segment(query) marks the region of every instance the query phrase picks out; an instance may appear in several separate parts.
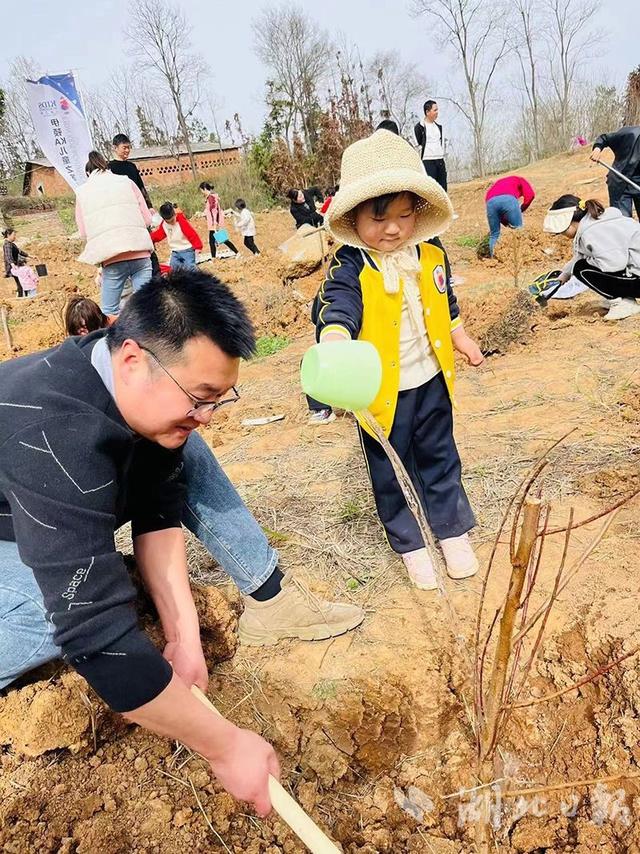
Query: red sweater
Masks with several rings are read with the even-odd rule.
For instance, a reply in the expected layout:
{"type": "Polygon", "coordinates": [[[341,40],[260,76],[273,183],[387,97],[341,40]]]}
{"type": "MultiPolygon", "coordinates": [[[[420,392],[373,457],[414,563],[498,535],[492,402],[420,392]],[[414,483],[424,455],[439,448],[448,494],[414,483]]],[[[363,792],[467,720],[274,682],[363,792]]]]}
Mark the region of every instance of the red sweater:
{"type": "Polygon", "coordinates": [[[523,197],[523,201],[520,208],[524,212],[535,198],[535,193],[531,185],[524,178],[514,175],[499,179],[490,187],[485,196],[485,202],[492,198],[502,195],[511,195],[517,198],[523,197]]]}
{"type": "MultiPolygon", "coordinates": [[[[201,250],[203,247],[202,241],[197,232],[189,222],[183,213],[179,211],[176,214],[176,219],[185,238],[190,242],[192,247],[196,250],[201,250]]],[[[151,232],[151,237],[154,243],[162,242],[167,236],[162,222],[157,229],[151,232]]]]}

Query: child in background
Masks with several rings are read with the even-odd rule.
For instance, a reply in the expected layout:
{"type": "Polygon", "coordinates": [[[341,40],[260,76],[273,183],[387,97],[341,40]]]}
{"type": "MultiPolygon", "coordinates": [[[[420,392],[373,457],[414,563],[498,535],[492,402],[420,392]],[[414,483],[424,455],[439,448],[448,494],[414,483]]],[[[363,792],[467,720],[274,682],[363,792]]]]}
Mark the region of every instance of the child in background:
{"type": "Polygon", "coordinates": [[[2,235],[4,239],[3,250],[3,256],[6,278],[13,277],[16,285],[17,297],[21,299],[25,294],[20,279],[14,269],[19,268],[26,264],[28,256],[26,253],[19,249],[15,242],[16,238],[16,234],[15,229],[9,227],[2,231],[2,235]]]}
{"type": "Polygon", "coordinates": [[[109,324],[109,319],[101,310],[99,306],[91,299],[76,295],[67,302],[63,314],[63,322],[67,336],[83,336],[99,329],[106,328],[109,324]]]}
{"type": "Polygon", "coordinates": [[[198,234],[182,212],[169,202],[164,202],[159,209],[159,213],[163,221],[156,230],[150,234],[154,244],[167,239],[171,250],[170,265],[172,269],[189,268],[195,268],[195,252],[201,250],[203,245],[198,234]]]}
{"type": "Polygon", "coordinates": [[[248,249],[255,255],[260,255],[260,252],[255,242],[256,229],[255,220],[252,213],[249,210],[244,199],[238,198],[234,204],[237,211],[231,210],[229,212],[235,219],[234,225],[243,237],[244,245],[248,249]]]}
{"type": "MultiPolygon", "coordinates": [[[[205,207],[203,212],[206,219],[209,232],[209,244],[212,258],[216,258],[216,251],[217,243],[215,237],[215,232],[224,228],[225,222],[225,215],[220,203],[219,197],[214,191],[213,185],[207,182],[203,182],[198,186],[205,199],[205,207]]],[[[239,254],[237,248],[228,238],[224,243],[236,256],[239,254]]]]}
{"type": "MultiPolygon", "coordinates": [[[[476,367],[484,361],[481,351],[462,326],[457,301],[446,279],[444,251],[426,241],[446,230],[452,219],[451,201],[439,185],[425,174],[418,153],[403,139],[384,129],[348,147],[343,154],[340,187],[327,213],[327,228],[340,245],[312,309],[319,342],[353,338],[369,341],[379,350],[383,368],[381,388],[370,409],[408,470],[435,535],[443,551],[449,576],[459,579],[473,575],[479,567],[467,535],[476,522],[461,482],[461,464],[453,436],[452,399],[454,383],[454,348],[476,367]]],[[[362,423],[360,433],[379,515],[392,548],[402,557],[413,583],[422,590],[437,588],[435,571],[415,520],[408,507],[384,448],[362,423]]]]}

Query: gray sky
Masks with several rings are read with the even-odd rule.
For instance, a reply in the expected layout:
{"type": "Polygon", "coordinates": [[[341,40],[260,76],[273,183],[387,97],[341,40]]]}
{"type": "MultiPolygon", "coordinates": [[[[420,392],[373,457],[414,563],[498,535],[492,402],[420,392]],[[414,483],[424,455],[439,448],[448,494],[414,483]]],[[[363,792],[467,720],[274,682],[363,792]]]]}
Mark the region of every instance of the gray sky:
{"type": "MultiPolygon", "coordinates": [[[[5,31],[0,58],[0,78],[5,78],[10,61],[16,55],[32,57],[46,74],[60,72],[73,68],[79,69],[81,84],[87,87],[99,86],[119,64],[128,62],[122,30],[131,0],[97,0],[92,6],[84,0],[70,0],[56,5],[38,0],[23,0],[13,6],[13,24],[5,31]]],[[[259,132],[263,116],[262,94],[265,71],[253,54],[251,19],[266,3],[254,0],[221,3],[215,0],[182,0],[181,5],[193,26],[193,47],[206,57],[214,72],[210,85],[221,105],[219,119],[230,118],[235,111],[240,112],[246,131],[259,132]]],[[[446,78],[451,66],[430,37],[426,19],[416,20],[407,13],[408,0],[323,0],[319,4],[304,0],[301,4],[322,26],[334,34],[341,31],[358,46],[364,59],[380,49],[398,49],[408,59],[419,63],[428,79],[437,84],[424,97],[446,95],[446,78]]],[[[594,77],[621,85],[630,69],[640,62],[638,35],[640,28],[640,0],[601,0],[597,21],[599,29],[608,31],[593,65],[594,77]]],[[[447,123],[447,112],[454,109],[442,104],[441,117],[447,123]]]]}

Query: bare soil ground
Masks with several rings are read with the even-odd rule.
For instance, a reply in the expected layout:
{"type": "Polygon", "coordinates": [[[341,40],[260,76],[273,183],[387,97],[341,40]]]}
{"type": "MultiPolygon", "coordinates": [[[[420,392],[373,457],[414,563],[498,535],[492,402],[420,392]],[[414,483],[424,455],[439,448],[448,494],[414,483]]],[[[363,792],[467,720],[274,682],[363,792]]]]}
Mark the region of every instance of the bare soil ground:
{"type": "MultiPolygon", "coordinates": [[[[347,414],[322,429],[309,427],[298,381],[298,362],[313,338],[306,305],[320,282],[321,273],[283,284],[276,247],[290,234],[290,216],[283,212],[258,217],[258,243],[267,249],[261,258],[216,262],[215,269],[248,303],[260,332],[294,338],[285,350],[243,368],[241,402],[205,432],[215,452],[281,554],[283,567],[294,570],[315,594],[359,602],[368,610],[364,626],[345,637],[313,644],[290,642],[265,650],[237,648],[233,631],[239,610],[238,597],[198,545],[191,544],[195,579],[217,586],[197,594],[211,665],[210,695],[226,715],[272,739],[283,759],[283,782],[346,852],[473,852],[473,795],[461,799],[444,796],[475,785],[473,742],[464,698],[470,696],[465,651],[470,646],[481,581],[449,585],[459,624],[454,626],[438,595],[412,589],[377,523],[352,419],[347,414]],[[285,420],[260,428],[242,427],[243,418],[284,413],[285,420]]],[[[543,493],[553,501],[554,524],[566,521],[570,505],[582,520],[638,487],[638,322],[633,319],[609,326],[591,295],[541,311],[519,298],[507,243],[496,261],[480,262],[460,238],[484,234],[484,181],[453,187],[452,198],[460,217],[444,239],[452,259],[466,326],[495,352],[479,372],[460,366],[456,431],[468,489],[479,521],[473,537],[483,562],[508,498],[541,449],[570,429],[576,429],[554,455],[543,493]]],[[[34,851],[86,854],[178,854],[185,851],[296,852],[304,850],[281,821],[256,819],[212,782],[204,762],[181,747],[125,725],[102,705],[77,675],[56,667],[0,699],[0,846],[12,854],[34,851]]],[[[502,755],[504,774],[519,789],[640,772],[640,681],[633,657],[580,691],[513,713],[502,755]]],[[[630,504],[621,514],[555,608],[529,690],[532,697],[562,689],[639,643],[637,505],[630,504]]],[[[600,787],[584,786],[505,804],[495,849],[506,852],[640,852],[638,780],[631,779],[600,787]]],[[[602,173],[589,167],[584,151],[521,169],[539,193],[520,243],[520,283],[567,258],[570,247],[539,233],[544,210],[557,195],[575,189],[585,196],[606,198],[602,173]]],[[[37,248],[52,272],[37,302],[9,304],[16,354],[51,344],[62,335],[54,320],[62,290],[89,289],[92,273],[73,260],[77,246],[58,242],[37,248]]],[[[551,537],[542,570],[542,594],[549,594],[563,538],[551,537]]],[[[491,615],[503,597],[508,561],[503,553],[488,593],[487,613],[491,615]]],[[[598,528],[597,523],[576,530],[569,558],[575,558],[598,528]]]]}

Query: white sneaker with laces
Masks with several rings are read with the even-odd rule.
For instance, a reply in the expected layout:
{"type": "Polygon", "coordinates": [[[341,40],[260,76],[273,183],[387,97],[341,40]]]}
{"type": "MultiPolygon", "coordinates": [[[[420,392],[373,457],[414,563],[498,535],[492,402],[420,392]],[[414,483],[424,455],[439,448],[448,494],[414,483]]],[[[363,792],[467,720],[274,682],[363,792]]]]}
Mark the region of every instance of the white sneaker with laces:
{"type": "Polygon", "coordinates": [[[439,541],[444,555],[448,574],[452,579],[463,579],[474,575],[479,570],[479,564],[469,540],[468,533],[461,536],[443,539],[439,541]]]}
{"type": "Polygon", "coordinates": [[[336,420],[336,417],[332,410],[328,409],[324,409],[315,412],[308,417],[308,424],[313,425],[325,425],[331,423],[336,420]]]}
{"type": "Polygon", "coordinates": [[[604,320],[611,321],[621,320],[640,313],[640,306],[634,299],[628,298],[620,298],[611,301],[608,313],[604,316],[604,320]]]}
{"type": "Polygon", "coordinates": [[[435,590],[438,586],[436,574],[429,552],[426,548],[422,548],[401,555],[410,578],[414,585],[421,590],[435,590]]]}

